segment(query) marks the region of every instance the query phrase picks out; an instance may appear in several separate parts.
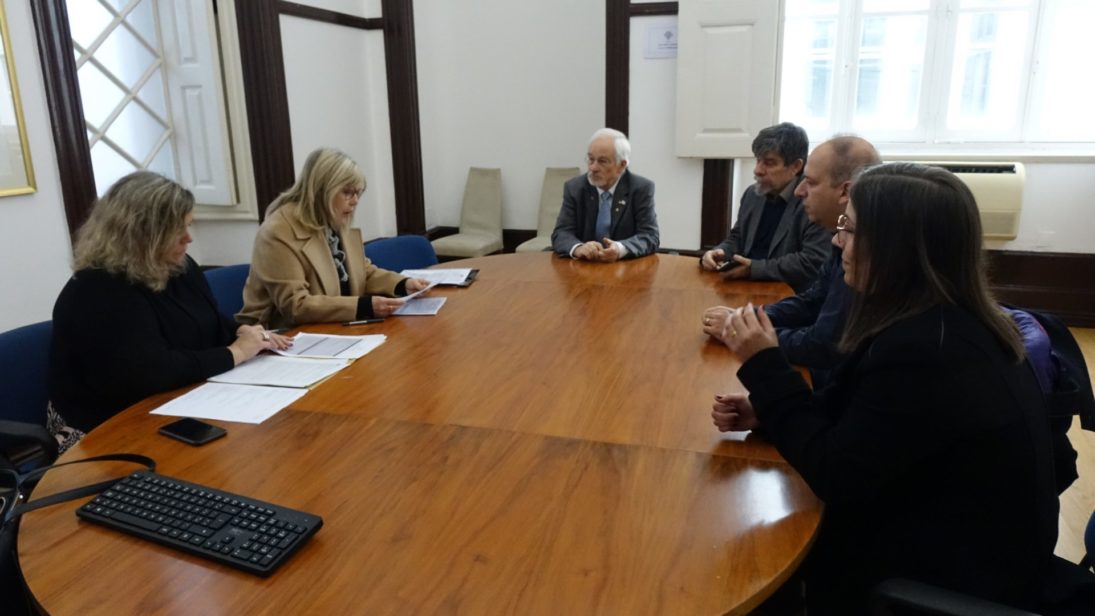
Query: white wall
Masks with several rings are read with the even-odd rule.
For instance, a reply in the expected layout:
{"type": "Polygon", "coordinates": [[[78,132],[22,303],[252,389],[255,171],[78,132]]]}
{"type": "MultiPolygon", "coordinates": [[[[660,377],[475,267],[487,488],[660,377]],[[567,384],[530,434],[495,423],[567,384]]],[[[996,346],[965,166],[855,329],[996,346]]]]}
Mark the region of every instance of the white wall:
{"type": "MultiPolygon", "coordinates": [[[[554,0],[550,2],[515,2],[511,0],[476,0],[473,11],[467,3],[448,0],[416,0],[414,6],[427,226],[457,226],[469,166],[502,168],[503,227],[535,230],[542,181],[545,167],[583,166],[588,139],[604,122],[605,10],[602,3],[585,0],[554,0]]],[[[636,149],[635,171],[657,179],[640,154],[636,149]]]]}
{"type": "MultiPolygon", "coordinates": [[[[582,149],[590,131],[604,121],[604,3],[563,1],[530,5],[502,0],[479,0],[473,12],[463,4],[437,0],[418,0],[415,9],[419,85],[422,120],[427,225],[458,225],[460,202],[468,165],[502,167],[505,228],[535,229],[537,201],[543,166],[582,164],[582,149]]],[[[663,248],[699,249],[702,180],[702,161],[675,157],[673,130],[675,114],[675,60],[643,59],[642,50],[646,25],[675,18],[643,17],[631,19],[630,134],[633,144],[632,170],[657,182],[656,198],[663,248]]],[[[1095,163],[1028,162],[1019,236],[1015,241],[990,241],[988,247],[1013,250],[1095,253],[1095,223],[1085,207],[1095,196],[1095,163]]],[[[752,159],[736,165],[732,202],[735,215],[741,192],[751,181],[752,159]]]]}
{"type": "Polygon", "coordinates": [[[26,122],[26,127],[38,192],[28,195],[0,198],[0,229],[5,230],[0,248],[0,331],[35,322],[50,319],[54,300],[70,275],[71,254],[54,150],[32,19],[28,4],[23,2],[7,2],[6,7],[11,44],[26,122]]]}
{"type": "MultiPolygon", "coordinates": [[[[325,146],[342,150],[356,160],[366,177],[367,189],[359,203],[354,222],[361,229],[366,240],[396,234],[393,176],[383,40],[383,34],[376,30],[364,30],[283,15],[280,19],[295,173],[312,150],[325,146]]],[[[220,265],[249,262],[258,223],[250,221],[203,221],[194,223],[194,242],[189,252],[202,265],[220,265]]],[[[305,3],[362,17],[380,16],[379,0],[364,3],[351,0],[319,0],[305,3]]]]}
{"type": "Polygon", "coordinates": [[[676,62],[674,58],[644,59],[643,51],[647,28],[676,23],[676,17],[644,17],[631,19],[630,64],[630,102],[629,127],[633,150],[633,170],[656,182],[656,207],[659,223],[661,247],[671,249],[699,249],[700,240],[703,164],[701,159],[678,158],[675,154],[676,81],[676,62]]]}
{"type": "Polygon", "coordinates": [[[298,171],[308,154],[317,147],[328,146],[343,150],[359,164],[368,184],[355,213],[355,224],[362,229],[365,239],[396,233],[395,204],[383,41],[383,33],[375,30],[368,31],[294,17],[282,17],[281,24],[295,167],[298,171]]]}

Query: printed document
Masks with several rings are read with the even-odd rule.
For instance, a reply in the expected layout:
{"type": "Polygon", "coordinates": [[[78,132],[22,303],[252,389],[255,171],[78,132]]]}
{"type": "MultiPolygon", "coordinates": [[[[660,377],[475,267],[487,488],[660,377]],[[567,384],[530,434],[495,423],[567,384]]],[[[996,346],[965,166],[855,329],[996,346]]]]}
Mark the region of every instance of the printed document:
{"type": "Polygon", "coordinates": [[[272,416],[307,393],[308,389],[301,389],[213,383],[207,383],[151,411],[152,414],[240,422],[258,424],[272,416]]]}
{"type": "Polygon", "coordinates": [[[350,361],[343,359],[310,359],[269,355],[260,355],[227,372],[210,378],[209,382],[228,383],[246,385],[265,385],[296,388],[305,388],[335,373],[349,365],[350,361]]]}
{"type": "Polygon", "coordinates": [[[354,336],[300,333],[293,338],[293,344],[289,349],[273,351],[278,354],[289,357],[319,358],[358,359],[376,348],[386,341],[386,336],[381,334],[354,336]]]}
{"type": "Polygon", "coordinates": [[[393,312],[393,316],[435,316],[447,299],[446,297],[427,297],[425,298],[416,298],[406,302],[393,312]]]}
{"type": "Polygon", "coordinates": [[[471,268],[454,268],[450,269],[409,269],[401,271],[401,275],[413,278],[419,278],[424,279],[436,284],[447,285],[463,285],[471,273],[471,268]]]}

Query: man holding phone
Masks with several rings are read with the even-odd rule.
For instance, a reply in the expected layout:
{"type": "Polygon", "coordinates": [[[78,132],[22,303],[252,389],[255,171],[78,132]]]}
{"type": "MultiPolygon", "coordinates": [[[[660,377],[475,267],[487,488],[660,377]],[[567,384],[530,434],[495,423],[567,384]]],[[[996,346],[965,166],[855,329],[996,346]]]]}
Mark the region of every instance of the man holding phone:
{"type": "Polygon", "coordinates": [[[791,123],[783,123],[760,130],[752,144],[752,150],[756,158],[754,173],[755,182],[742,196],[737,218],[726,240],[704,254],[700,265],[705,270],[722,272],[725,279],[776,280],[785,282],[797,292],[805,290],[814,280],[829,251],[830,231],[810,221],[795,191],[806,163],[809,142],[805,130],[791,123]]]}

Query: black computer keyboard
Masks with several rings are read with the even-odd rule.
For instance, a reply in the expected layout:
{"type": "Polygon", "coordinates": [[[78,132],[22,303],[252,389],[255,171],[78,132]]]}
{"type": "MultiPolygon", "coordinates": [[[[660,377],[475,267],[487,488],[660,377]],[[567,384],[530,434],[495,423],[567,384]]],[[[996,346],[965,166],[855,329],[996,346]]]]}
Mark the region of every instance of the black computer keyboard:
{"type": "Polygon", "coordinates": [[[127,476],[78,509],[75,514],[82,519],[210,559],[261,576],[268,576],[282,564],[323,525],[322,517],[145,471],[127,476]]]}

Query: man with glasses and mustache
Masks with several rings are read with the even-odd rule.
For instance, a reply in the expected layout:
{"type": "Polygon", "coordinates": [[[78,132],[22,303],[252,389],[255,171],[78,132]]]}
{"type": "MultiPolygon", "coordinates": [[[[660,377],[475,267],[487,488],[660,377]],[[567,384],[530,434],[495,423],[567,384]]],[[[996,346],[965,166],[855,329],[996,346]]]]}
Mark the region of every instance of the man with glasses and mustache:
{"type": "Polygon", "coordinates": [[[827,253],[832,231],[810,222],[795,191],[807,159],[808,137],[802,128],[786,122],[760,130],[752,144],[752,150],[756,158],[754,173],[755,182],[742,196],[737,218],[726,240],[704,254],[701,260],[701,268],[711,271],[722,271],[725,279],[776,280],[785,282],[797,292],[805,290],[814,280],[827,253]]]}
{"type": "Polygon", "coordinates": [[[557,254],[577,259],[601,262],[613,262],[620,259],[640,257],[652,254],[659,246],[659,231],[654,206],[654,183],[629,171],[628,166],[631,148],[627,137],[620,131],[603,127],[591,137],[587,153],[588,173],[571,179],[565,184],[563,202],[552,237],[552,248],[557,254]]]}
{"type": "MultiPolygon", "coordinates": [[[[804,176],[795,191],[809,220],[823,229],[832,240],[829,257],[821,267],[820,273],[812,286],[796,295],[764,308],[776,329],[779,345],[790,362],[810,369],[814,388],[818,389],[828,381],[831,369],[843,358],[836,346],[842,332],[849,293],[843,277],[842,252],[838,236],[855,231],[842,220],[854,178],[860,169],[882,163],[877,150],[866,140],[853,136],[837,136],[819,145],[810,156],[804,170],[804,176]]],[[[725,329],[726,319],[734,309],[718,305],[704,311],[703,328],[706,333],[723,341],[734,333],[725,329]]]]}

